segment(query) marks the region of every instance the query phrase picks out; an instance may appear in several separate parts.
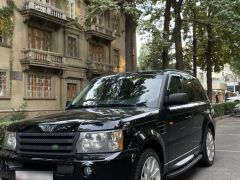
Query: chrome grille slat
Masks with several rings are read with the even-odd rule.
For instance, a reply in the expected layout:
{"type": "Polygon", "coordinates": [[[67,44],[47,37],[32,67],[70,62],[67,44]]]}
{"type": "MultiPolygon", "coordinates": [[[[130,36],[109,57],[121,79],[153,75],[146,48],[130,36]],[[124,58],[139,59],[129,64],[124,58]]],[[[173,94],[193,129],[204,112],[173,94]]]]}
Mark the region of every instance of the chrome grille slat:
{"type": "Polygon", "coordinates": [[[76,133],[18,133],[17,136],[17,150],[18,154],[25,155],[30,155],[49,156],[72,156],[74,155],[75,147],[76,133]]]}

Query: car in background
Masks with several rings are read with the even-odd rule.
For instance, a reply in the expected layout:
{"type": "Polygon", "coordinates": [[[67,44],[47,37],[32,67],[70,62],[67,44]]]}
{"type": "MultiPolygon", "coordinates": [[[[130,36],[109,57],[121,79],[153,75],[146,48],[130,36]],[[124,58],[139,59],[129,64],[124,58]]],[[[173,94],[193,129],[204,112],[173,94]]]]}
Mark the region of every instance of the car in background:
{"type": "Polygon", "coordinates": [[[240,116],[240,104],[237,104],[234,108],[233,112],[235,116],[240,116]]]}
{"type": "Polygon", "coordinates": [[[235,97],[231,97],[227,98],[227,102],[240,102],[240,96],[233,96],[235,97]]]}

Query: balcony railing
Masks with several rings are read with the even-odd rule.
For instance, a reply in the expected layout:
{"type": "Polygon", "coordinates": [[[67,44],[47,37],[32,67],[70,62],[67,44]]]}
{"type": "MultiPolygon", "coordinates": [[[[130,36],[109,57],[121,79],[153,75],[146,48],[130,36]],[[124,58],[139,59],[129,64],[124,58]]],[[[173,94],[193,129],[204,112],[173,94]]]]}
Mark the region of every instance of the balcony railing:
{"type": "Polygon", "coordinates": [[[38,2],[34,0],[26,0],[24,6],[24,10],[35,10],[42,13],[47,14],[54,17],[61,19],[66,20],[66,13],[63,11],[50,5],[45,4],[38,2]]]}
{"type": "Polygon", "coordinates": [[[110,64],[102,63],[95,61],[91,61],[91,60],[87,62],[88,66],[89,69],[94,71],[105,72],[113,72],[114,70],[114,66],[110,64]]]}
{"type": "Polygon", "coordinates": [[[97,25],[91,25],[88,29],[88,31],[94,31],[111,37],[113,36],[113,31],[112,30],[105,27],[101,25],[95,24],[97,25]]]}
{"type": "Polygon", "coordinates": [[[51,66],[62,67],[64,63],[64,59],[63,55],[57,53],[45,51],[33,49],[26,49],[22,51],[23,53],[23,58],[22,62],[29,64],[42,65],[51,66]]]}

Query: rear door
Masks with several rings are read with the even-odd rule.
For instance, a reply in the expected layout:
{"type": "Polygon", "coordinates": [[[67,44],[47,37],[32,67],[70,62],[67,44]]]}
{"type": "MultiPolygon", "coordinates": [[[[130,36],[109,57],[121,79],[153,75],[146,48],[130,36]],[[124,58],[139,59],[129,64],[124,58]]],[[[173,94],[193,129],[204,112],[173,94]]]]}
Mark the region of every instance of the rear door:
{"type": "Polygon", "coordinates": [[[204,121],[207,117],[211,111],[210,106],[206,93],[203,88],[199,81],[197,79],[193,78],[192,81],[193,87],[193,91],[195,94],[195,102],[196,106],[194,111],[193,120],[193,127],[194,133],[193,131],[194,138],[194,142],[195,146],[200,146],[202,142],[202,139],[204,131],[204,121]]]}

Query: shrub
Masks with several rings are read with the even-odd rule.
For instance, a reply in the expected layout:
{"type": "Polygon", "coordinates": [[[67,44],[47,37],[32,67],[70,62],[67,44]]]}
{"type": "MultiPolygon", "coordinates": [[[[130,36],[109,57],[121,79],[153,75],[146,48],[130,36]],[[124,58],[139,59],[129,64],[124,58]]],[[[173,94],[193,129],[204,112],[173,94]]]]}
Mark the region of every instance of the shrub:
{"type": "Polygon", "coordinates": [[[27,118],[27,114],[26,110],[27,106],[27,103],[23,103],[19,108],[15,110],[15,109],[12,110],[14,111],[10,113],[9,118],[10,120],[14,121],[18,120],[25,119],[27,118]]]}
{"type": "Polygon", "coordinates": [[[213,106],[215,114],[214,113],[215,117],[225,116],[223,115],[228,115],[232,114],[234,108],[237,103],[233,102],[226,102],[228,103],[214,104],[213,106]]]}
{"type": "Polygon", "coordinates": [[[17,110],[13,109],[13,113],[12,111],[8,116],[6,116],[1,119],[0,120],[0,148],[1,150],[3,146],[4,136],[6,129],[9,125],[15,121],[23,119],[25,119],[27,116],[26,107],[27,109],[27,103],[23,103],[17,110]]]}
{"type": "Polygon", "coordinates": [[[13,121],[5,120],[1,120],[0,123],[0,148],[1,150],[3,146],[4,136],[6,129],[12,122],[13,124],[13,121]]]}

